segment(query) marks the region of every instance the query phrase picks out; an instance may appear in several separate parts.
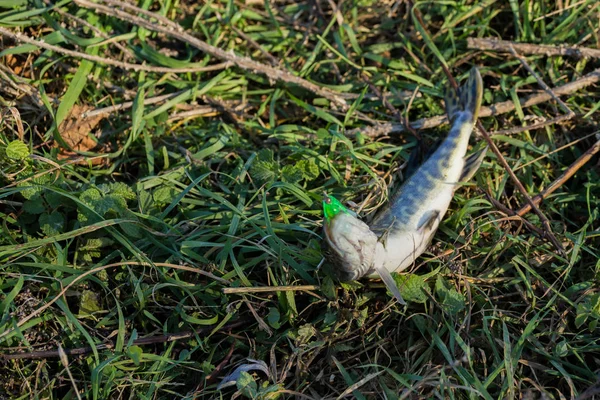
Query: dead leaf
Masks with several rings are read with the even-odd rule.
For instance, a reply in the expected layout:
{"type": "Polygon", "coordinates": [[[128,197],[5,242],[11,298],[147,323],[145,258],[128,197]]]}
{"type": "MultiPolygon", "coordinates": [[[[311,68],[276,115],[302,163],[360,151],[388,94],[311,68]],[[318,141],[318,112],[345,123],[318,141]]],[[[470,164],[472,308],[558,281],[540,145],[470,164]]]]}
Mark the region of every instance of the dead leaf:
{"type": "MultiPolygon", "coordinates": [[[[98,146],[97,142],[88,135],[97,127],[101,120],[107,116],[107,114],[101,114],[90,117],[82,117],[85,113],[94,109],[94,107],[87,105],[74,105],[70,112],[61,123],[58,128],[58,132],[69,148],[62,148],[57,158],[62,159],[71,158],[78,155],[70,149],[84,152],[91,151],[98,146]]],[[[55,147],[59,146],[58,142],[55,142],[55,147]]],[[[102,163],[102,159],[98,159],[98,162],[102,163]]]]}
{"type": "Polygon", "coordinates": [[[83,114],[94,109],[93,107],[86,105],[75,105],[65,119],[60,123],[58,130],[62,138],[71,149],[79,151],[89,151],[95,148],[97,145],[96,141],[89,137],[88,135],[99,123],[106,115],[98,115],[86,118],[82,118],[83,114]]]}

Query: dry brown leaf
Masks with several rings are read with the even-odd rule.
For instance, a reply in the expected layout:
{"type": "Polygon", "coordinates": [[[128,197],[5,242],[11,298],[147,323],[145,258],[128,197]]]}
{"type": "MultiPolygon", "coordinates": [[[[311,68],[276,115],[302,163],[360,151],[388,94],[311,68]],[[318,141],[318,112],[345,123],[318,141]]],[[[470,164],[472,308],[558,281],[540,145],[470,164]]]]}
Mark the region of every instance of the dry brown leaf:
{"type": "MultiPolygon", "coordinates": [[[[70,149],[62,148],[57,158],[62,159],[70,158],[78,155],[71,150],[82,151],[91,151],[97,147],[97,142],[90,137],[89,135],[106,115],[106,114],[95,115],[95,116],[83,118],[83,114],[94,109],[94,107],[87,105],[74,105],[70,112],[59,126],[58,131],[62,138],[70,149]]],[[[59,145],[56,141],[55,146],[59,145]]],[[[100,163],[103,160],[99,159],[100,163]]]]}
{"type": "Polygon", "coordinates": [[[97,146],[97,142],[88,136],[88,135],[99,123],[106,115],[105,114],[97,115],[92,117],[82,118],[83,114],[94,109],[95,108],[87,105],[75,105],[67,116],[59,126],[58,131],[62,138],[70,148],[66,150],[89,151],[93,149],[97,146]]]}

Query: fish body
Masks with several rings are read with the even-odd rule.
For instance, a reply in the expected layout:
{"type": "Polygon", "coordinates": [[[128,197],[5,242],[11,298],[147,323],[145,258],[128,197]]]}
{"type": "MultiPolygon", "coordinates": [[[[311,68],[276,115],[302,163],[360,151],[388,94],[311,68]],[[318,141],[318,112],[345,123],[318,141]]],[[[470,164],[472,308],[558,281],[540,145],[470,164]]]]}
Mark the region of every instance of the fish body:
{"type": "MultiPolygon", "coordinates": [[[[476,121],[482,98],[482,79],[477,69],[473,68],[465,85],[459,89],[458,94],[448,89],[445,97],[446,109],[451,125],[449,134],[435,151],[402,186],[383,210],[378,213],[369,227],[350,213],[344,211],[339,224],[335,220],[339,214],[326,213],[325,234],[328,251],[328,258],[334,265],[341,280],[355,280],[365,276],[374,277],[381,276],[390,290],[391,272],[399,272],[411,265],[425,250],[429,244],[449,206],[458,183],[468,179],[480,165],[484,152],[464,161],[468,143],[476,121]],[[337,238],[343,238],[343,245],[337,245],[337,238]],[[350,225],[352,229],[342,233],[350,225]],[[373,235],[378,239],[373,241],[373,235]]],[[[328,207],[325,199],[324,210],[328,207]]]]}
{"type": "Polygon", "coordinates": [[[398,272],[413,264],[417,257],[423,253],[431,241],[452,200],[454,191],[461,180],[465,166],[465,156],[471,134],[475,125],[482,96],[482,86],[481,77],[477,69],[472,69],[467,84],[460,89],[459,97],[450,92],[446,94],[446,102],[447,112],[452,125],[449,134],[436,150],[402,186],[390,201],[389,206],[380,212],[369,227],[380,239],[381,246],[377,247],[378,258],[383,262],[383,267],[391,272],[398,272]]]}

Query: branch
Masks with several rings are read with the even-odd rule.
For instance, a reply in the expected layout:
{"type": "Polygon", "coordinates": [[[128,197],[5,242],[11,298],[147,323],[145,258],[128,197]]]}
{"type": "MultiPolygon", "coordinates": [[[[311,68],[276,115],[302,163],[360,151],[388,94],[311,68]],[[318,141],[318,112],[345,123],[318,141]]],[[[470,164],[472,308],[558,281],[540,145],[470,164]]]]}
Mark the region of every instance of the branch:
{"type": "Polygon", "coordinates": [[[511,45],[510,50],[511,54],[520,61],[520,62],[527,70],[537,81],[540,86],[554,99],[567,114],[573,116],[575,115],[573,111],[557,96],[556,96],[552,90],[531,67],[524,58],[519,55],[515,49],[511,45]]]}
{"type": "Polygon", "coordinates": [[[565,56],[579,58],[600,58],[600,50],[591,48],[570,46],[561,46],[543,45],[524,43],[517,43],[509,41],[501,40],[494,38],[467,38],[467,45],[468,49],[472,49],[488,51],[510,52],[511,45],[519,54],[534,55],[557,56],[565,56]]]}
{"type": "Polygon", "coordinates": [[[222,291],[225,294],[236,294],[259,293],[271,292],[294,291],[313,291],[321,289],[316,285],[301,285],[297,286],[276,286],[254,287],[223,288],[222,291]]]}
{"type": "Polygon", "coordinates": [[[174,68],[149,66],[141,64],[135,64],[117,61],[112,59],[96,56],[81,52],[65,49],[59,46],[52,45],[39,40],[33,39],[23,34],[0,27],[0,34],[11,38],[17,41],[34,45],[41,48],[74,57],[88,60],[97,63],[109,65],[128,70],[167,73],[177,73],[204,72],[217,70],[227,68],[230,64],[226,62],[218,64],[201,67],[174,68]]]}
{"type": "MultiPolygon", "coordinates": [[[[556,96],[561,96],[571,94],[600,81],[600,68],[574,81],[555,88],[551,90],[556,96]]],[[[381,136],[405,132],[406,128],[404,124],[396,123],[387,123],[370,127],[358,128],[346,132],[349,137],[359,132],[369,137],[374,138],[381,136]]],[[[480,110],[479,117],[485,117],[501,115],[515,110],[515,104],[511,101],[503,101],[490,106],[482,106],[480,110]]],[[[421,119],[409,124],[414,129],[426,129],[440,126],[448,123],[447,117],[443,115],[421,119]]],[[[542,91],[526,98],[520,102],[521,108],[526,108],[549,101],[553,98],[548,92],[542,91]]]]}
{"type": "Polygon", "coordinates": [[[346,102],[341,94],[308,81],[293,74],[288,71],[278,69],[255,61],[247,57],[239,56],[233,53],[211,45],[185,32],[181,26],[171,21],[166,22],[164,17],[124,2],[120,3],[121,7],[127,8],[138,14],[133,15],[118,9],[84,0],[75,0],[75,3],[83,7],[93,9],[100,13],[127,21],[141,27],[158,32],[177,39],[188,44],[213,57],[223,60],[251,73],[264,75],[270,80],[294,84],[329,100],[344,110],[348,109],[346,102]],[[146,15],[164,24],[165,26],[151,22],[136,15],[146,15]]]}
{"type": "MultiPolygon", "coordinates": [[[[546,198],[555,191],[570,178],[597,153],[600,151],[600,139],[589,149],[567,168],[567,170],[558,178],[554,181],[545,189],[533,198],[532,201],[536,206],[540,204],[542,200],[546,198]]],[[[517,215],[522,216],[529,212],[532,207],[528,204],[524,204],[516,213],[517,215]]]]}
{"type": "Polygon", "coordinates": [[[522,126],[517,126],[512,128],[490,132],[491,135],[500,135],[509,136],[514,134],[523,132],[531,130],[536,130],[548,126],[561,123],[568,120],[572,119],[577,114],[562,114],[560,116],[537,123],[534,123],[530,125],[522,126]]]}
{"type": "MultiPolygon", "coordinates": [[[[84,112],[81,116],[81,118],[88,118],[103,114],[108,114],[113,113],[117,111],[128,109],[132,107],[134,103],[133,101],[127,101],[125,102],[106,107],[101,108],[97,108],[88,112],[84,112]]],[[[181,90],[176,92],[152,97],[144,99],[143,106],[159,103],[176,97],[186,92],[186,90],[181,90]]]]}

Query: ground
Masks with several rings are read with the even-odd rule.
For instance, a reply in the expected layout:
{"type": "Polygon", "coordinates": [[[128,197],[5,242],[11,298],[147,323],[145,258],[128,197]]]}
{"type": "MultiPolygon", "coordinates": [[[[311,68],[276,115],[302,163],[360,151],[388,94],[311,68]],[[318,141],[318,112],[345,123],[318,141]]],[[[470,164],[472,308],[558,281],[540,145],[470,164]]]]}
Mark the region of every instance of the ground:
{"type": "Polygon", "coordinates": [[[595,1],[350,1],[141,1],[137,3],[73,1],[0,0],[0,215],[3,223],[0,238],[0,398],[165,398],[205,399],[214,398],[466,398],[587,399],[600,396],[600,291],[600,174],[598,132],[600,100],[600,4],[595,1]],[[459,189],[429,249],[414,266],[395,278],[403,284],[407,307],[399,306],[379,281],[338,284],[322,262],[322,192],[331,193],[369,221],[407,174],[449,129],[444,117],[443,91],[453,77],[460,85],[473,65],[480,69],[485,87],[480,132],[473,136],[470,152],[494,143],[475,177],[459,189]],[[474,42],[478,38],[501,39],[509,43],[474,42]],[[277,285],[289,290],[257,292],[277,285]]]}

